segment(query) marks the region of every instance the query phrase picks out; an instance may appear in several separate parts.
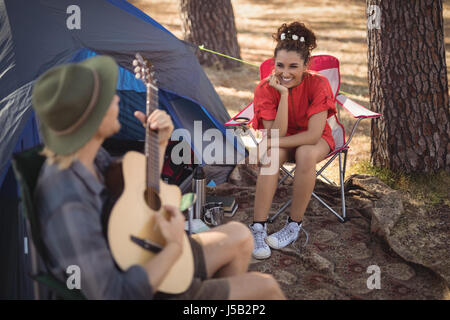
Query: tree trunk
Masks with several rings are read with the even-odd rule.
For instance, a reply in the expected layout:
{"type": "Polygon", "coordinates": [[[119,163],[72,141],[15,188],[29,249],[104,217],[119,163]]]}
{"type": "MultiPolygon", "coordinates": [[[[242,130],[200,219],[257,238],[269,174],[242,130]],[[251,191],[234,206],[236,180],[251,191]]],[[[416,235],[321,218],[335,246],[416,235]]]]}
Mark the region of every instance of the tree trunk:
{"type": "MultiPolygon", "coordinates": [[[[182,25],[183,32],[185,40],[195,45],[203,45],[208,49],[240,59],[240,48],[238,44],[232,4],[230,0],[180,0],[182,25]]],[[[201,50],[197,50],[197,56],[200,63],[207,66],[216,65],[225,68],[233,68],[239,66],[240,62],[201,50]]]]}
{"type": "Polygon", "coordinates": [[[448,85],[443,30],[443,9],[441,0],[416,0],[412,1],[394,0],[367,0],[369,18],[368,25],[368,61],[369,85],[371,109],[383,114],[383,118],[373,121],[371,130],[372,140],[371,156],[373,164],[393,170],[409,173],[416,172],[433,172],[443,169],[450,170],[450,119],[448,85]],[[376,10],[381,17],[379,28],[377,28],[375,21],[376,10]]]}

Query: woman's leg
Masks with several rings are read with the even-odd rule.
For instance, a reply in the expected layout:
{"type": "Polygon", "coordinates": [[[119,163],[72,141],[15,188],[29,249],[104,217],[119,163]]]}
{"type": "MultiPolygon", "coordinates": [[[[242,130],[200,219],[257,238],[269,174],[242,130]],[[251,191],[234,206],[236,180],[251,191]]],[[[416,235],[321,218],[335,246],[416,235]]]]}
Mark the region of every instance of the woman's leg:
{"type": "MultiPolygon", "coordinates": [[[[266,221],[268,216],[268,215],[276,189],[278,181],[279,173],[278,169],[275,173],[271,175],[263,174],[260,172],[257,179],[254,206],[254,221],[266,221]]],[[[289,153],[290,149],[283,148],[279,148],[279,157],[278,162],[280,166],[289,159],[289,153]]],[[[270,154],[272,150],[271,149],[267,152],[270,154]]],[[[270,165],[266,165],[267,167],[270,165]]]]}
{"type": "MultiPolygon", "coordinates": [[[[279,162],[275,164],[271,163],[266,165],[265,168],[271,167],[271,169],[276,168],[275,172],[272,174],[268,174],[268,172],[261,169],[257,179],[254,209],[254,223],[249,226],[254,239],[254,248],[252,254],[255,259],[265,259],[271,256],[271,251],[265,240],[267,236],[267,229],[266,222],[274,194],[276,190],[279,174],[279,166],[288,160],[290,149],[282,148],[278,148],[278,159],[274,160],[279,162]]],[[[269,149],[268,154],[270,155],[273,149],[269,149]]]]}
{"type": "Polygon", "coordinates": [[[294,178],[293,197],[290,209],[290,217],[292,221],[288,223],[280,230],[266,237],[266,242],[272,249],[280,249],[288,245],[297,239],[301,228],[301,222],[315,185],[316,175],[315,169],[316,163],[324,159],[329,151],[329,147],[326,141],[321,138],[316,145],[305,145],[297,147],[295,151],[296,169],[294,178]]]}
{"type": "Polygon", "coordinates": [[[295,152],[296,166],[295,177],[294,175],[293,198],[290,213],[291,219],[297,222],[302,220],[314,189],[316,178],[316,173],[315,169],[317,163],[323,160],[330,150],[328,143],[323,139],[322,137],[316,145],[305,145],[297,147],[295,152]]]}

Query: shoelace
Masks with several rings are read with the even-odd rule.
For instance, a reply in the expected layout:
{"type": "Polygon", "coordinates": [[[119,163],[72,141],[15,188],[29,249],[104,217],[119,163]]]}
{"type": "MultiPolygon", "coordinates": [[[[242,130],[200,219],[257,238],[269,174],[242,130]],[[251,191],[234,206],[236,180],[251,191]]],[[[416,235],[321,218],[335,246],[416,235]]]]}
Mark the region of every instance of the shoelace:
{"type": "Polygon", "coordinates": [[[265,243],[264,238],[264,231],[257,231],[253,230],[253,231],[255,234],[256,246],[258,248],[263,247],[265,243]]]}
{"type": "MultiPolygon", "coordinates": [[[[279,238],[283,241],[285,240],[294,232],[293,227],[292,228],[289,224],[283,228],[280,232],[279,234],[279,238]]],[[[299,232],[302,231],[305,233],[306,239],[305,244],[301,247],[305,247],[307,244],[309,240],[309,236],[302,226],[300,226],[300,228],[299,232]]],[[[297,238],[298,240],[298,237],[297,238]]]]}
{"type": "Polygon", "coordinates": [[[264,239],[265,230],[256,230],[252,228],[251,227],[253,235],[254,233],[254,238],[256,242],[256,247],[259,248],[264,247],[265,242],[264,239]]]}

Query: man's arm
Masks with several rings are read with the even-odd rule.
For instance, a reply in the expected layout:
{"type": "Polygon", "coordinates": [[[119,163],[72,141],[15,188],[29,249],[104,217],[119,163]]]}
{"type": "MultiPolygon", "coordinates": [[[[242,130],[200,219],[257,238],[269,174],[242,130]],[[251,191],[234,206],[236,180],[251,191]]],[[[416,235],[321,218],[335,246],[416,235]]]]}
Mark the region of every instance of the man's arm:
{"type": "Polygon", "coordinates": [[[162,251],[159,253],[149,262],[145,266],[152,287],[157,291],[157,289],[166,276],[172,266],[181,255],[182,251],[184,232],[184,217],[178,209],[172,206],[165,206],[164,208],[169,214],[169,219],[167,220],[161,215],[154,215],[160,228],[162,234],[166,240],[166,244],[162,251]]]}
{"type": "MultiPolygon", "coordinates": [[[[66,201],[59,207],[52,209],[50,219],[44,222],[43,229],[44,241],[56,262],[57,270],[55,274],[59,277],[65,274],[68,267],[74,265],[80,268],[81,290],[88,299],[110,299],[114,300],[139,299],[151,299],[156,291],[152,287],[145,269],[137,264],[122,272],[116,266],[103,233],[101,225],[98,220],[98,214],[93,207],[82,199],[74,200],[66,201]]],[[[65,283],[66,279],[60,279],[65,283]]]]}

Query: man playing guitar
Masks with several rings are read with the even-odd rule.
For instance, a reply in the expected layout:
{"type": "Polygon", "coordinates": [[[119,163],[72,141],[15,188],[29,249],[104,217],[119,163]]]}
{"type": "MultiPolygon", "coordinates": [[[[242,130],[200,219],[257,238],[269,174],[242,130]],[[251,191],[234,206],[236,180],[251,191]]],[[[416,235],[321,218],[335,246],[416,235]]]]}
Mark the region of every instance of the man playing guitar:
{"type": "MultiPolygon", "coordinates": [[[[35,202],[44,242],[49,251],[51,272],[65,284],[67,276],[66,271],[69,266],[78,266],[81,274],[81,291],[89,299],[285,299],[284,295],[275,279],[270,275],[247,271],[253,247],[253,239],[247,227],[239,222],[231,222],[202,233],[189,237],[194,261],[194,277],[187,290],[179,294],[161,293],[158,289],[168,272],[183,250],[184,217],[177,207],[169,206],[164,208],[169,214],[169,219],[157,214],[156,221],[166,242],[162,250],[152,259],[143,265],[134,265],[123,271],[115,264],[102,225],[102,211],[107,200],[108,191],[105,186],[105,172],[113,160],[101,146],[104,140],[119,131],[119,98],[115,93],[119,67],[111,57],[98,56],[79,63],[67,64],[50,69],[39,78],[33,90],[33,106],[40,120],[40,130],[45,143],[43,154],[48,158],[41,170],[35,192],[35,202]]],[[[173,129],[172,121],[167,113],[157,109],[148,118],[139,111],[134,115],[145,125],[159,132],[160,168],[167,144],[173,129]]]]}

